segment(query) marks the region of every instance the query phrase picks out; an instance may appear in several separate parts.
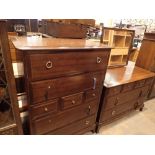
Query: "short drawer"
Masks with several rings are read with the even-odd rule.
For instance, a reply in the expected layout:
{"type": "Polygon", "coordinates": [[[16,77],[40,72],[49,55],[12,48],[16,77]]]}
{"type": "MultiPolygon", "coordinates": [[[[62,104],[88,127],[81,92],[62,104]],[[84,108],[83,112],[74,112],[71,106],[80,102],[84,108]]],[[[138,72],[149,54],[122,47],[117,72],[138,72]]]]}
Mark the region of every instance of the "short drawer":
{"type": "Polygon", "coordinates": [[[57,129],[74,122],[87,117],[92,115],[96,113],[97,113],[97,106],[96,101],[93,101],[88,104],[84,104],[80,106],[78,106],[72,109],[65,110],[65,111],[54,116],[53,115],[49,115],[40,119],[34,120],[32,123],[32,134],[45,134],[52,131],[53,130],[57,129]]]}
{"type": "Polygon", "coordinates": [[[145,80],[146,79],[135,82],[135,88],[143,87],[145,84],[145,80]]]}
{"type": "Polygon", "coordinates": [[[30,86],[31,93],[30,95],[32,103],[32,104],[49,100],[59,97],[66,96],[72,94],[74,94],[80,92],[98,87],[102,85],[103,78],[104,76],[104,72],[99,72],[95,73],[88,73],[75,76],[71,76],[67,77],[58,78],[50,80],[41,81],[37,82],[32,82],[30,86]]]}
{"type": "Polygon", "coordinates": [[[86,94],[86,102],[92,100],[96,99],[96,98],[100,97],[101,89],[99,88],[95,89],[93,89],[86,91],[85,96],[86,94]]]}
{"type": "Polygon", "coordinates": [[[106,69],[108,62],[109,55],[109,51],[108,50],[98,51],[92,51],[88,50],[90,51],[77,51],[79,52],[74,51],[70,51],[62,53],[63,52],[48,54],[31,54],[28,59],[30,65],[29,67],[30,71],[30,75],[33,81],[34,80],[39,80],[57,77],[61,76],[81,73],[93,71],[97,71],[106,69]]]}
{"type": "Polygon", "coordinates": [[[47,134],[62,135],[70,135],[74,134],[83,129],[87,128],[91,126],[94,126],[95,124],[96,119],[95,115],[92,115],[92,116],[84,118],[85,119],[80,120],[65,126],[59,129],[57,129],[54,131],[47,134]]]}
{"type": "Polygon", "coordinates": [[[32,119],[34,119],[43,115],[45,115],[49,113],[51,114],[55,114],[58,110],[58,101],[57,100],[53,100],[51,101],[43,103],[45,102],[43,102],[39,105],[31,106],[30,109],[30,114],[32,119]]]}
{"type": "Polygon", "coordinates": [[[108,87],[107,94],[109,96],[115,95],[120,93],[122,88],[121,86],[118,86],[109,88],[108,87]]]}
{"type": "Polygon", "coordinates": [[[104,110],[109,110],[107,109],[114,108],[116,106],[121,105],[119,104],[123,104],[132,100],[135,100],[139,98],[141,93],[141,89],[137,89],[132,91],[131,91],[119,94],[120,95],[116,95],[112,97],[107,97],[104,103],[103,102],[104,106],[103,104],[104,108],[104,110]]]}
{"type": "Polygon", "coordinates": [[[85,93],[81,92],[83,93],[79,93],[72,95],[66,96],[61,98],[62,105],[62,109],[65,109],[73,107],[77,105],[82,104],[83,100],[83,94],[85,93]]]}
{"type": "Polygon", "coordinates": [[[115,117],[116,117],[121,114],[132,109],[134,109],[134,106],[136,102],[135,101],[132,101],[128,102],[124,104],[118,106],[118,107],[110,109],[111,110],[103,111],[101,114],[101,122],[107,121],[114,118],[115,117]]]}
{"type": "Polygon", "coordinates": [[[132,82],[134,83],[129,83],[122,86],[122,91],[120,92],[126,92],[132,90],[134,88],[134,84],[136,83],[132,82]]]}
{"type": "Polygon", "coordinates": [[[148,85],[153,83],[154,79],[155,78],[149,78],[145,80],[145,84],[148,85]]]}

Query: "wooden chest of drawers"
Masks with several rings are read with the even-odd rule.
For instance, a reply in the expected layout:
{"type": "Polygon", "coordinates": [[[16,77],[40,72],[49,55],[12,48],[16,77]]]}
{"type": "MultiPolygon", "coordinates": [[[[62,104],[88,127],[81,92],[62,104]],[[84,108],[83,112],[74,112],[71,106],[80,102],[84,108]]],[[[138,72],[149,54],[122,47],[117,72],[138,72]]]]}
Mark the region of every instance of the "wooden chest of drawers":
{"type": "Polygon", "coordinates": [[[142,110],[144,106],[144,103],[145,99],[148,95],[150,89],[154,82],[154,78],[155,74],[146,70],[142,69],[138,67],[134,67],[134,63],[130,62],[129,63],[127,67],[108,69],[107,71],[103,89],[102,94],[99,111],[97,120],[98,124],[97,132],[101,126],[111,122],[116,119],[122,116],[126,113],[132,111],[130,110],[138,109],[142,110]]]}
{"type": "Polygon", "coordinates": [[[104,79],[109,57],[110,51],[111,49],[107,47],[97,46],[92,44],[88,41],[84,40],[60,39],[47,39],[38,40],[35,42],[28,42],[22,38],[13,41],[14,45],[18,50],[23,52],[24,58],[24,62],[25,78],[27,89],[26,87],[29,103],[29,112],[30,128],[31,134],[81,134],[87,132],[91,130],[95,130],[96,120],[100,98],[102,90],[102,86],[104,79]]]}

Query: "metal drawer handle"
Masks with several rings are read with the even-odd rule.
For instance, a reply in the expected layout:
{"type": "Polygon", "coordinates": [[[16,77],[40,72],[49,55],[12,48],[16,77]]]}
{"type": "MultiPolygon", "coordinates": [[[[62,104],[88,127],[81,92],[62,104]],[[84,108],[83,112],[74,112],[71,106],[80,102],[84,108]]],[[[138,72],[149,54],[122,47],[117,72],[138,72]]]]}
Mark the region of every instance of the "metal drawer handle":
{"type": "Polygon", "coordinates": [[[93,89],[97,88],[96,87],[96,83],[97,79],[95,78],[93,78],[94,83],[93,84],[93,89]]]}
{"type": "Polygon", "coordinates": [[[44,111],[47,112],[48,110],[47,106],[46,108],[45,106],[44,111]]]}
{"type": "Polygon", "coordinates": [[[97,95],[94,93],[91,95],[94,97],[97,95]]]}
{"type": "Polygon", "coordinates": [[[75,100],[72,100],[72,104],[74,105],[75,104],[75,100]]]}
{"type": "Polygon", "coordinates": [[[85,124],[88,125],[89,125],[90,121],[87,121],[86,119],[85,124]]]}
{"type": "Polygon", "coordinates": [[[48,61],[46,64],[46,68],[48,69],[52,68],[52,61],[48,61]]]}
{"type": "Polygon", "coordinates": [[[97,62],[98,64],[102,62],[100,61],[103,60],[99,57],[97,57],[97,62]]]}

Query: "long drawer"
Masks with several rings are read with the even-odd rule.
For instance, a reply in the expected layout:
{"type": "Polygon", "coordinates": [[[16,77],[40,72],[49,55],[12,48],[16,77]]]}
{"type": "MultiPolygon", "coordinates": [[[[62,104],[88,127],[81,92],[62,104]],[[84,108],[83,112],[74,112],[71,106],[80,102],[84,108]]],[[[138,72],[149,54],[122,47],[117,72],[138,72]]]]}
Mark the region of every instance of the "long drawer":
{"type": "Polygon", "coordinates": [[[125,103],[109,110],[105,111],[104,110],[101,114],[101,120],[100,118],[101,122],[107,121],[115,117],[116,117],[122,113],[123,113],[130,110],[135,108],[135,104],[137,104],[137,101],[132,101],[125,103]]]}
{"type": "Polygon", "coordinates": [[[77,52],[73,51],[62,53],[44,54],[33,54],[29,55],[28,59],[30,66],[29,65],[30,75],[32,81],[58,77],[66,75],[76,74],[81,73],[93,71],[105,70],[108,63],[109,51],[92,51],[88,50],[90,51],[81,51],[77,52]]]}
{"type": "Polygon", "coordinates": [[[65,96],[76,93],[86,90],[90,89],[94,89],[102,84],[104,76],[104,72],[98,72],[96,73],[88,73],[75,76],[66,77],[49,80],[42,81],[36,82],[32,82],[30,85],[31,90],[31,94],[29,94],[31,98],[31,103],[33,104],[39,102],[41,102],[53,99],[58,97],[65,96]]]}
{"type": "Polygon", "coordinates": [[[64,126],[74,122],[75,121],[79,120],[92,115],[96,113],[97,109],[97,102],[95,101],[93,101],[88,103],[77,107],[70,110],[66,110],[66,111],[59,114],[55,116],[51,115],[46,116],[40,119],[35,119],[37,120],[32,121],[32,130],[33,128],[32,134],[45,134],[51,131],[64,126]]]}
{"type": "Polygon", "coordinates": [[[141,89],[137,89],[129,92],[123,93],[122,93],[118,95],[116,95],[112,97],[107,97],[107,98],[104,104],[104,110],[107,110],[119,105],[130,101],[138,99],[141,94],[141,89]]]}
{"type": "Polygon", "coordinates": [[[95,123],[96,119],[95,115],[92,115],[92,116],[84,118],[84,119],[77,121],[66,126],[61,128],[47,134],[62,135],[71,135],[76,133],[81,130],[82,130],[91,126],[95,126],[95,123]]]}

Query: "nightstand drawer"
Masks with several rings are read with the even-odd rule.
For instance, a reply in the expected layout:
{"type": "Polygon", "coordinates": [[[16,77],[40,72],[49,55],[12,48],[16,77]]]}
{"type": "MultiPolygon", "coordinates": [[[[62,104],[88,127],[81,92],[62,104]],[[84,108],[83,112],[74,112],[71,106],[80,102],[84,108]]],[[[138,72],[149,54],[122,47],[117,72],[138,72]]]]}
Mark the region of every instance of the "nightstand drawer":
{"type": "Polygon", "coordinates": [[[31,106],[30,109],[32,119],[39,117],[43,115],[45,115],[49,113],[51,114],[55,114],[58,110],[58,101],[57,100],[53,100],[48,102],[42,103],[39,105],[31,106]]]}
{"type": "Polygon", "coordinates": [[[61,51],[60,50],[59,54],[55,53],[51,54],[34,54],[29,56],[30,69],[30,73],[32,80],[39,80],[57,77],[60,76],[75,74],[93,71],[105,70],[106,68],[109,54],[106,54],[109,52],[97,51],[91,51],[89,50],[88,52],[80,51],[76,53],[74,52],[76,51],[70,51],[63,53],[60,54],[61,51]]]}
{"type": "Polygon", "coordinates": [[[48,80],[36,82],[32,82],[31,85],[31,92],[32,90],[31,98],[32,104],[35,103],[50,100],[59,97],[65,96],[76,93],[81,92],[85,90],[91,89],[95,88],[94,89],[102,84],[103,77],[104,73],[100,72],[98,72],[96,73],[81,74],[81,75],[67,77],[59,78],[48,80]]]}
{"type": "Polygon", "coordinates": [[[65,109],[77,106],[78,105],[82,104],[83,100],[83,94],[85,93],[78,93],[76,94],[75,94],[67,96],[61,98],[62,105],[62,109],[65,109]]]}

